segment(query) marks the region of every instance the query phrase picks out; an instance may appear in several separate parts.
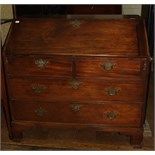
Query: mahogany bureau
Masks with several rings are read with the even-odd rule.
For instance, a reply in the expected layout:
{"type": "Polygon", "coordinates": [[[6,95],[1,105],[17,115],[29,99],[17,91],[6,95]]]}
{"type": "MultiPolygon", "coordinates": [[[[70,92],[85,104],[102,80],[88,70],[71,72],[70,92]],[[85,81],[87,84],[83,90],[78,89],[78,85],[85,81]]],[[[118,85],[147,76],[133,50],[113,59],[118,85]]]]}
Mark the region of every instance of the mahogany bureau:
{"type": "Polygon", "coordinates": [[[15,139],[22,138],[22,132],[33,127],[49,128],[53,128],[93,129],[97,131],[112,132],[118,132],[130,136],[130,141],[132,145],[137,146],[141,144],[143,137],[143,127],[145,116],[147,93],[150,58],[148,50],[147,38],[144,21],[139,18],[127,18],[124,17],[115,19],[68,18],[18,19],[13,22],[4,48],[3,55],[7,96],[7,102],[5,105],[8,122],[10,138],[15,139]]]}

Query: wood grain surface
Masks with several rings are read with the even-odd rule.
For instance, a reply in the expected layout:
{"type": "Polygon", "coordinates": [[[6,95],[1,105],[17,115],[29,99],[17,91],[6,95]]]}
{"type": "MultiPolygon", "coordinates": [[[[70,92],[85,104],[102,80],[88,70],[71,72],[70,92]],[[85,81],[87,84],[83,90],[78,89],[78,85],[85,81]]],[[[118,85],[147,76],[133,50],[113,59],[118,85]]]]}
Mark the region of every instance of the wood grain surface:
{"type": "Polygon", "coordinates": [[[130,143],[135,147],[140,147],[143,139],[143,126],[145,118],[148,84],[150,60],[151,60],[149,55],[145,25],[142,19],[138,18],[102,19],[81,18],[77,19],[65,18],[23,19],[14,22],[11,28],[10,34],[5,45],[3,53],[4,68],[6,83],[6,88],[8,95],[8,102],[5,106],[11,109],[11,114],[9,110],[5,112],[10,115],[9,126],[11,129],[10,134],[10,138],[14,140],[19,140],[23,137],[23,132],[34,127],[51,128],[55,127],[59,128],[90,129],[98,130],[106,132],[118,132],[130,136],[130,143]]]}

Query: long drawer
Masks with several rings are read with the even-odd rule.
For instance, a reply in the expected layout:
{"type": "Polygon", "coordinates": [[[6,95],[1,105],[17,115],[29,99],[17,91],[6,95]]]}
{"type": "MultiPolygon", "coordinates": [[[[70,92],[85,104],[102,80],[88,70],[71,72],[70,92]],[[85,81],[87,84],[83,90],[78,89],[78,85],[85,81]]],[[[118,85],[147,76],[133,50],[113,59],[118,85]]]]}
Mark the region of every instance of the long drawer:
{"type": "Polygon", "coordinates": [[[143,101],[144,97],[144,90],[143,86],[141,82],[134,83],[130,83],[126,81],[118,81],[114,79],[112,80],[107,80],[81,79],[60,79],[62,78],[56,79],[51,79],[31,78],[30,79],[26,78],[22,79],[18,78],[13,78],[15,79],[9,79],[9,93],[11,98],[16,100],[31,101],[71,101],[69,100],[78,101],[84,100],[107,101],[143,101]]]}
{"type": "Polygon", "coordinates": [[[42,76],[59,77],[63,76],[66,77],[70,77],[72,74],[72,63],[70,58],[68,57],[61,57],[53,56],[55,57],[37,56],[21,56],[15,57],[11,56],[10,58],[8,55],[7,60],[7,73],[16,76],[23,76],[21,77],[28,76],[42,76]]]}
{"type": "Polygon", "coordinates": [[[141,109],[141,105],[133,102],[132,104],[127,104],[122,102],[110,103],[104,102],[95,104],[72,102],[62,102],[64,103],[58,102],[41,102],[43,103],[37,102],[24,102],[20,101],[22,102],[12,102],[11,105],[11,110],[13,118],[13,120],[20,121],[29,121],[46,122],[67,123],[71,123],[92,124],[99,124],[115,126],[126,126],[124,125],[131,126],[138,126],[140,123],[141,109]]]}

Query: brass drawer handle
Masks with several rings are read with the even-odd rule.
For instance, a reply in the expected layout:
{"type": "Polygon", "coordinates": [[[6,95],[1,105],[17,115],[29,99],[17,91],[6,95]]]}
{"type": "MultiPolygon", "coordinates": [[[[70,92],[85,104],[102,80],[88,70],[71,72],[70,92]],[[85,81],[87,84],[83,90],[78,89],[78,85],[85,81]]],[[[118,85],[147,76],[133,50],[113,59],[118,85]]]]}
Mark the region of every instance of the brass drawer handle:
{"type": "Polygon", "coordinates": [[[35,110],[36,115],[41,117],[45,115],[44,114],[46,113],[46,110],[40,107],[39,108],[35,110]]]}
{"type": "Polygon", "coordinates": [[[35,62],[35,66],[36,64],[38,68],[41,69],[45,68],[46,66],[49,62],[48,60],[43,59],[39,58],[41,59],[36,59],[35,62]]]}
{"type": "Polygon", "coordinates": [[[102,64],[101,65],[101,66],[104,70],[109,71],[113,70],[113,69],[116,64],[115,63],[107,62],[102,64]]]}
{"type": "Polygon", "coordinates": [[[46,86],[38,84],[36,84],[32,86],[32,89],[34,93],[39,94],[44,92],[47,88],[46,86]]]}
{"type": "Polygon", "coordinates": [[[120,88],[108,87],[110,88],[106,88],[105,91],[109,96],[113,96],[118,95],[118,93],[122,90],[120,88]]]}
{"type": "Polygon", "coordinates": [[[72,111],[77,112],[81,110],[79,109],[83,106],[77,103],[72,103],[70,106],[72,111]]]}
{"type": "Polygon", "coordinates": [[[75,89],[79,89],[79,87],[82,82],[79,82],[77,79],[73,79],[69,81],[69,86],[70,84],[71,88],[75,89]]]}
{"type": "Polygon", "coordinates": [[[116,118],[118,115],[118,113],[111,111],[106,113],[106,118],[110,120],[112,120],[116,119],[116,118]]]}

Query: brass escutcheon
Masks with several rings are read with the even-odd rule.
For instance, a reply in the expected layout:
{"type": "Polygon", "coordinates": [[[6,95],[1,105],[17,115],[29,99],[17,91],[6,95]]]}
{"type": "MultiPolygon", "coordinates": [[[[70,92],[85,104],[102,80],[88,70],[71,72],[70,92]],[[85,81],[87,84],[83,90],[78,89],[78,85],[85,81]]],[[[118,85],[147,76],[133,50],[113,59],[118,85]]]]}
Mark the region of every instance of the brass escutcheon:
{"type": "Polygon", "coordinates": [[[79,89],[79,87],[82,82],[80,82],[76,79],[71,79],[73,80],[69,81],[69,85],[74,89],[79,89]]]}
{"type": "Polygon", "coordinates": [[[75,28],[79,28],[82,23],[82,22],[76,19],[72,21],[70,21],[70,24],[75,28]]]}

